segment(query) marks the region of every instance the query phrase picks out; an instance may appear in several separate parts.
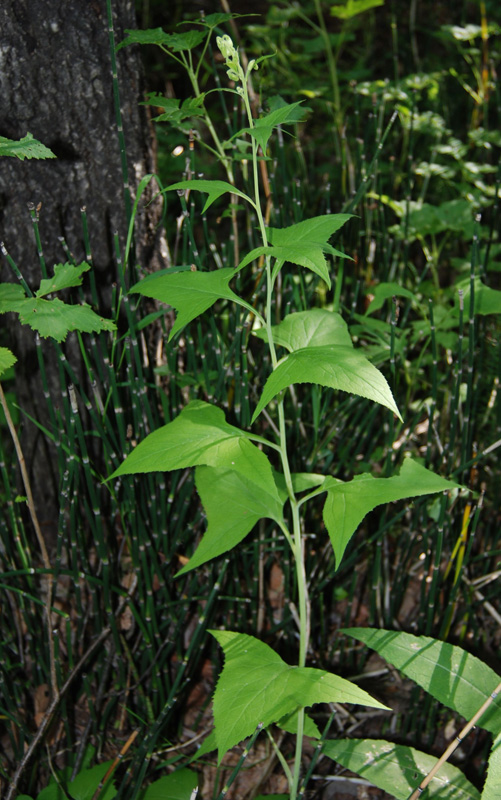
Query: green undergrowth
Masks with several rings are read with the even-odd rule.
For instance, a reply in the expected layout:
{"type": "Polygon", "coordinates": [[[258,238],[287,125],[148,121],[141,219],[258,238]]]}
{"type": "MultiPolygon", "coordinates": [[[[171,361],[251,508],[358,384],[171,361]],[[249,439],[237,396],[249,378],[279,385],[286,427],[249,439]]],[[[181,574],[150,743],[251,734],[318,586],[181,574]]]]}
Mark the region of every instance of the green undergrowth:
{"type": "MultiPolygon", "coordinates": [[[[268,449],[270,471],[262,488],[263,515],[250,492],[251,517],[237,553],[201,551],[208,522],[224,528],[231,516],[227,498],[250,487],[209,471],[221,465],[202,456],[169,461],[167,446],[176,421],[211,403],[222,414],[210,424],[253,433],[257,452],[277,436],[279,404],[284,410],[283,442],[298,491],[315,492],[326,475],[331,491],[301,508],[310,631],[307,668],[351,678],[368,690],[370,646],[411,681],[405,712],[378,716],[376,737],[359,706],[350,707],[350,723],[358,739],[347,738],[348,723],[326,695],[315,695],[311,724],[334,722],[320,744],[289,795],[300,797],[311,774],[328,775],[340,764],[400,798],[408,797],[441,752],[446,705],[458,726],[482,704],[464,706],[465,685],[493,691],[499,641],[498,582],[497,455],[501,434],[499,319],[499,91],[489,65],[499,49],[499,33],[490,4],[473,4],[467,15],[419,32],[397,14],[396,4],[356,1],[344,5],[268,3],[261,17],[213,16],[162,33],[146,20],[144,32],[130,32],[122,45],[157,51],[178,96],[148,93],[160,144],[159,162],[172,264],[159,276],[134,260],[133,215],[128,242],[116,241],[116,289],[106,310],[100,301],[85,216],[81,220],[87,262],[77,265],[62,251],[60,264],[41,267],[39,286],[28,286],[7,252],[13,282],[0,286],[0,312],[32,328],[50,423],[43,428],[17,407],[13,363],[0,347],[0,377],[16,428],[35,424],[57,453],[58,537],[44,563],[33,531],[5,419],[0,419],[0,513],[2,618],[1,712],[6,732],[0,775],[7,786],[35,735],[36,694],[55,687],[74,679],[58,706],[57,719],[20,777],[19,790],[40,798],[92,796],[111,766],[115,772],[98,797],[153,798],[157,789],[188,800],[195,788],[194,770],[207,777],[216,745],[221,752],[247,736],[260,743],[265,712],[208,744],[188,771],[196,749],[177,746],[211,728],[204,711],[224,662],[228,671],[232,631],[276,651],[277,695],[286,666],[298,663],[298,575],[293,553],[264,496],[271,481],[283,500],[280,454],[268,449]],[[385,375],[386,402],[324,373],[311,354],[297,355],[310,336],[321,346],[352,347],[367,360],[356,365],[355,378],[385,375]],[[265,120],[252,135],[215,38],[235,31],[242,37],[240,55],[262,60],[249,85],[252,115],[265,120]],[[401,641],[404,654],[441,644],[430,660],[460,686],[455,695],[410,667],[387,642],[402,630],[416,638],[401,641]],[[271,368],[263,317],[267,298],[266,261],[273,252],[287,267],[276,271],[271,325],[279,359],[287,359],[294,380],[271,368]],[[455,485],[435,494],[410,491],[425,468],[455,485]],[[263,245],[254,197],[253,142],[269,244],[263,245]],[[389,479],[383,500],[365,504],[357,488],[374,480],[389,479]],[[337,227],[305,236],[298,223],[340,215],[337,227]],[[53,576],[52,646],[44,614],[48,573],[53,576]],[[283,319],[293,313],[306,315],[299,345],[283,319]],[[202,672],[209,688],[199,695],[199,714],[184,723],[202,672]],[[49,396],[47,365],[57,363],[61,400],[49,396]],[[168,433],[139,466],[142,443],[161,429],[168,433]],[[471,653],[494,668],[480,687],[471,653]],[[326,317],[345,320],[322,332],[326,317]],[[467,677],[449,665],[462,658],[467,677]],[[365,770],[368,746],[377,768],[365,770]],[[346,525],[346,539],[338,538],[341,517],[346,525]],[[153,288],[167,275],[169,290],[153,288]],[[328,502],[338,522],[329,525],[328,502]]],[[[450,766],[455,794],[441,783],[427,789],[430,797],[479,797],[490,743],[479,735],[465,785],[450,766]]],[[[0,140],[0,156],[50,157],[29,134],[19,143],[0,140]]],[[[218,768],[213,798],[246,773],[246,751],[240,760],[218,768]]],[[[279,762],[293,763],[296,727],[289,721],[279,762]]],[[[392,707],[389,678],[370,686],[379,703],[392,707]]],[[[483,798],[489,800],[497,767],[495,746],[483,798]]]]}

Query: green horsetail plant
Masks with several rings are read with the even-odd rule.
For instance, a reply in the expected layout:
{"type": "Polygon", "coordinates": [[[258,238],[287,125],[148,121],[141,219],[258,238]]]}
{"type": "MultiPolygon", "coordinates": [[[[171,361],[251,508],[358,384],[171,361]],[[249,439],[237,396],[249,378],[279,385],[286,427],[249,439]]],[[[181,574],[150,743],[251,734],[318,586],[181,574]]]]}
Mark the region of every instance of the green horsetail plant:
{"type": "Polygon", "coordinates": [[[222,301],[240,305],[254,322],[253,334],[267,344],[270,372],[263,387],[255,387],[259,397],[250,425],[264,412],[273,421],[267,437],[236,427],[226,421],[223,411],[211,403],[193,399],[176,418],[141,441],[108,480],[115,480],[124,475],[195,468],[195,484],[207,517],[207,529],[196,551],[178,573],[178,577],[238,547],[261,519],[271,520],[290,549],[296,571],[299,641],[297,664],[289,665],[267,644],[252,636],[227,629],[211,631],[223,650],[225,662],[214,693],[214,734],[204,751],[217,748],[219,763],[228,750],[261,729],[275,725],[296,735],[296,753],[292,770],[278,753],[287,775],[291,800],[303,795],[301,770],[303,735],[320,738],[320,731],[304,709],[323,702],[355,703],[382,709],[386,707],[352,683],[332,673],[306,666],[310,644],[310,609],[305,561],[304,508],[311,503],[323,502],[323,519],[339,567],[347,546],[364,517],[377,506],[397,500],[458,489],[457,485],[431,472],[412,459],[406,457],[398,475],[381,479],[365,473],[345,482],[324,474],[291,472],[284,395],[295,384],[309,383],[357,395],[383,407],[403,421],[385,377],[352,342],[346,323],[338,312],[315,308],[279,315],[277,282],[285,266],[309,270],[331,289],[331,258],[348,258],[328,242],[350,220],[350,214],[330,214],[314,217],[283,228],[267,228],[263,214],[258,160],[265,155],[274,130],[297,120],[299,103],[284,104],[255,120],[249,100],[249,78],[262,59],[250,61],[245,71],[229,35],[216,38],[233,88],[225,89],[241,98],[248,124],[237,135],[250,137],[253,192],[247,194],[226,181],[197,179],[178,181],[165,189],[183,194],[194,191],[208,194],[202,214],[224,194],[236,194],[249,208],[258,225],[261,244],[250,251],[236,267],[208,271],[186,267],[149,275],[129,290],[164,303],[178,313],[168,340],[180,333],[190,322],[222,301]],[[261,260],[264,264],[265,300],[258,291],[258,273],[254,278],[255,295],[244,299],[230,287],[236,276],[261,260]]]}

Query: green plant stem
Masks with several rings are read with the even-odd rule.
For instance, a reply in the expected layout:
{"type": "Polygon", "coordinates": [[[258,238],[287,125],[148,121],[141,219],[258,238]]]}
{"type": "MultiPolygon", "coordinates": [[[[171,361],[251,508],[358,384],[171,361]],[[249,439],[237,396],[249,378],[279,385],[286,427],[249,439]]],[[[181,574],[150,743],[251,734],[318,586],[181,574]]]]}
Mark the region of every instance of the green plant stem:
{"type": "MultiPolygon", "coordinates": [[[[293,529],[292,549],[294,556],[298,588],[299,610],[299,667],[305,666],[309,640],[309,619],[307,586],[303,553],[303,546],[298,502],[295,496],[288,456],[283,396],[278,399],[277,407],[279,423],[280,452],[286,486],[292,511],[293,529]]],[[[265,256],[266,273],[266,312],[265,317],[268,343],[273,369],[277,368],[278,361],[271,327],[274,279],[271,266],[271,259],[269,255],[265,256]]],[[[296,800],[298,792],[301,769],[304,728],[304,708],[300,708],[298,714],[295,759],[291,786],[290,800],[296,800]]],[[[258,144],[252,136],[252,157],[255,206],[261,235],[264,247],[268,245],[266,229],[260,201],[258,166],[258,144]]],[[[249,123],[249,127],[253,129],[254,125],[247,86],[248,73],[242,82],[243,90],[242,95],[249,123]]]]}

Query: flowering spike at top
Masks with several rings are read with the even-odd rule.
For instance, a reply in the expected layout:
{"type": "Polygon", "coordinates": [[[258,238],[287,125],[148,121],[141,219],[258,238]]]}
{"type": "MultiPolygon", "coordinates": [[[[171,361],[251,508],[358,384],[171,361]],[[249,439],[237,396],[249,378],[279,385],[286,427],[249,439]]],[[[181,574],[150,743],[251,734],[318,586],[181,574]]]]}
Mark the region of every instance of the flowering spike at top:
{"type": "Polygon", "coordinates": [[[240,63],[238,51],[234,46],[231,38],[228,34],[223,36],[216,38],[217,45],[222,55],[225,60],[225,64],[227,68],[227,74],[229,79],[236,82],[245,80],[245,78],[240,63]]]}

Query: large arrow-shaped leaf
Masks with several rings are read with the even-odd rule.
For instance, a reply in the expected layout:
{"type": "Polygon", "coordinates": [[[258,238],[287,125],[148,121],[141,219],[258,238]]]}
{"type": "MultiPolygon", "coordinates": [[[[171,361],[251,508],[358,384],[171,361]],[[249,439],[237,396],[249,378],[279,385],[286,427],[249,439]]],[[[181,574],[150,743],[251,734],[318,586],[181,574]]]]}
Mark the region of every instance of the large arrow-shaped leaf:
{"type": "Polygon", "coordinates": [[[289,666],[265,643],[245,634],[226,631],[211,631],[225,652],[225,664],[217,684],[214,696],[214,717],[219,759],[233,746],[252,733],[261,722],[265,727],[280,720],[285,716],[299,709],[318,703],[340,702],[360,704],[382,709],[386,708],[349,681],[319,669],[289,666]]]}
{"type": "Polygon", "coordinates": [[[208,309],[219,299],[226,299],[237,303],[254,313],[254,309],[234,293],[228,286],[229,282],[236,272],[230,268],[224,268],[208,272],[186,271],[169,274],[163,273],[159,275],[151,274],[133,286],[130,291],[158,300],[176,309],[177,313],[176,321],[169,335],[169,340],[187,324],[208,309]]]}
{"type": "MultiPolygon", "coordinates": [[[[429,773],[436,764],[436,758],[410,747],[395,744],[382,740],[345,740],[327,741],[322,748],[323,753],[344,767],[360,775],[382,790],[386,791],[397,800],[406,800],[419,785],[423,777],[429,773]]],[[[459,769],[450,764],[444,764],[427,787],[427,797],[443,800],[480,800],[480,793],[465,777],[459,769]]]]}
{"type": "Polygon", "coordinates": [[[268,228],[268,234],[269,238],[273,245],[281,246],[294,245],[298,243],[311,243],[319,245],[326,244],[329,238],[347,222],[354,215],[346,214],[331,214],[314,217],[300,222],[284,228],[268,228]]]}
{"type": "Polygon", "coordinates": [[[399,474],[389,478],[375,478],[369,474],[360,475],[348,482],[338,482],[328,477],[321,488],[329,490],[323,511],[323,517],[334,551],[338,568],[342,559],[346,546],[367,513],[379,505],[390,502],[459,488],[457,484],[446,480],[425,468],[410,458],[405,458],[399,474]]]}
{"type": "Polygon", "coordinates": [[[149,434],[130,454],[108,480],[113,479],[122,475],[158,471],[168,471],[200,465],[207,465],[215,467],[230,467],[275,497],[276,502],[280,502],[270,464],[265,454],[249,441],[248,436],[244,431],[227,423],[223,411],[215,406],[195,399],[186,406],[173,421],[149,434]]]}
{"type": "MultiPolygon", "coordinates": [[[[328,311],[324,309],[312,309],[304,312],[291,313],[278,325],[272,327],[272,333],[275,344],[286,348],[291,352],[309,346],[340,345],[347,347],[353,347],[347,324],[338,313],[328,311]]],[[[267,337],[266,329],[262,328],[252,333],[266,341],[267,337]]]]}
{"type": "Polygon", "coordinates": [[[330,289],[331,283],[328,266],[321,246],[302,243],[288,245],[280,246],[261,246],[250,251],[238,266],[238,271],[264,254],[276,259],[277,263],[281,264],[286,261],[311,270],[321,277],[327,284],[330,289]]]}
{"type": "MultiPolygon", "coordinates": [[[[252,478],[252,472],[235,471],[235,467],[217,468],[200,466],[196,468],[195,477],[196,485],[207,517],[208,527],[198,547],[189,562],[176,574],[181,575],[232,549],[244,539],[260,519],[269,518],[281,523],[283,503],[278,497],[274,482],[265,487],[262,475],[255,475],[256,483],[252,478]]],[[[265,459],[264,455],[254,448],[265,459]]]]}
{"type": "MultiPolygon", "coordinates": [[[[415,636],[407,633],[359,628],[351,628],[344,631],[378,652],[384,658],[423,688],[440,702],[456,711],[467,720],[474,715],[501,681],[501,677],[483,662],[460,647],[423,636],[415,636]]],[[[495,734],[501,730],[501,698],[498,697],[479,720],[477,725],[495,734]]]]}
{"type": "Polygon", "coordinates": [[[386,380],[380,371],[370,363],[362,353],[349,347],[337,346],[329,346],[313,347],[309,346],[293,352],[283,360],[269,377],[264,387],[262,395],[252,418],[252,423],[274,396],[290,385],[296,383],[314,383],[362,396],[389,408],[395,415],[402,419],[386,380]]]}

